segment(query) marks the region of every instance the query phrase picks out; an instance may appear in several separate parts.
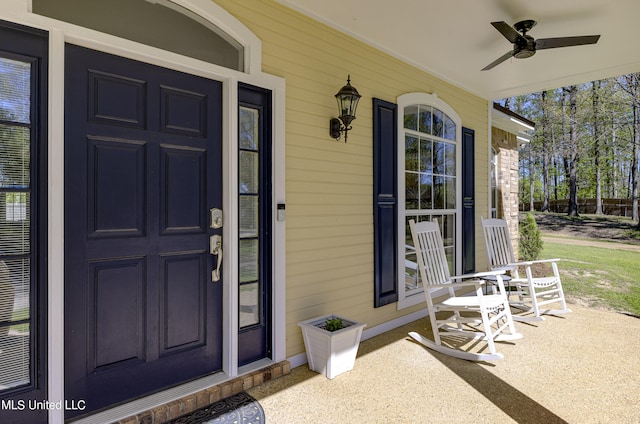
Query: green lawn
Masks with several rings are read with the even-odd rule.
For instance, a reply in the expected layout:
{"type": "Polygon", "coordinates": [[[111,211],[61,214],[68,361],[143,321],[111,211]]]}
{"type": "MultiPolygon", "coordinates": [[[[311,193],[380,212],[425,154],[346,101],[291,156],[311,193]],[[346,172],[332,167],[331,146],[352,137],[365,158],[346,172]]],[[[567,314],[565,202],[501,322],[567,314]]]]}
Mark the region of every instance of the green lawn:
{"type": "MultiPolygon", "coordinates": [[[[14,310],[12,316],[11,321],[19,321],[24,320],[29,318],[29,309],[30,308],[26,307],[18,310],[14,310]]],[[[11,328],[16,331],[23,333],[29,332],[29,324],[24,323],[22,324],[13,325],[11,328]]]]}
{"type": "Polygon", "coordinates": [[[569,298],[578,298],[592,306],[610,308],[618,311],[625,312],[640,316],[640,252],[635,252],[620,250],[614,248],[610,249],[561,244],[545,242],[542,254],[543,258],[560,258],[564,259],[558,264],[562,279],[565,293],[569,298]]]}

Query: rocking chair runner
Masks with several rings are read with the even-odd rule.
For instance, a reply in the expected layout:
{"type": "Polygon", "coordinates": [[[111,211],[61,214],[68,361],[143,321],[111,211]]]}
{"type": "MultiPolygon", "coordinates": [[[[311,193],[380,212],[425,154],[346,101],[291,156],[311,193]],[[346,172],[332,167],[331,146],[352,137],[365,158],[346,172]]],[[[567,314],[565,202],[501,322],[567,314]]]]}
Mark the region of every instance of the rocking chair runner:
{"type": "Polygon", "coordinates": [[[541,315],[548,314],[554,315],[572,312],[567,308],[557,263],[560,259],[554,259],[516,262],[507,223],[504,219],[487,219],[481,218],[484,237],[491,270],[504,270],[509,272],[511,276],[510,286],[515,287],[518,300],[510,302],[515,308],[522,309],[525,314],[532,312],[533,316],[523,316],[519,314],[514,315],[514,320],[524,322],[540,321],[545,319],[541,315]],[[531,266],[541,263],[547,263],[551,265],[553,275],[542,277],[533,277],[531,266]],[[546,309],[542,307],[554,303],[560,303],[561,309],[546,309]],[[518,267],[524,267],[526,277],[519,277],[518,267]]]}
{"type": "Polygon", "coordinates": [[[416,223],[411,219],[410,226],[416,252],[419,271],[422,279],[433,333],[434,341],[414,332],[408,333],[413,339],[438,352],[466,360],[479,361],[502,359],[503,355],[496,351],[495,341],[506,341],[519,339],[523,337],[515,330],[501,275],[505,271],[492,271],[451,277],[442,239],[437,221],[416,223]],[[486,341],[490,353],[473,352],[443,344],[442,338],[447,336],[468,338],[486,341]],[[480,279],[489,275],[497,277],[498,294],[483,295],[482,285],[486,283],[480,279]],[[471,287],[475,287],[475,295],[459,295],[455,290],[471,287]],[[431,289],[445,288],[448,293],[444,296],[431,289]],[[442,318],[437,317],[441,313],[448,315],[442,318]],[[474,280],[461,281],[472,277],[474,280]],[[468,312],[474,312],[473,316],[469,316],[468,312]]]}

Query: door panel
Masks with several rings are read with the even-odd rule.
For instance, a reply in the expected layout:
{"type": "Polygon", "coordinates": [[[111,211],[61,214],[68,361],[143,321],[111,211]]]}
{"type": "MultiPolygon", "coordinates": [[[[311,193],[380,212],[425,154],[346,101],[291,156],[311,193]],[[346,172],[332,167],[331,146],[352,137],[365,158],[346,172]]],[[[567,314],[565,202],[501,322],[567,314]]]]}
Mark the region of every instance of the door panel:
{"type": "Polygon", "coordinates": [[[160,178],[161,184],[160,188],[161,202],[161,230],[163,234],[189,233],[198,232],[203,234],[206,230],[206,198],[202,194],[206,187],[206,149],[187,148],[179,146],[168,146],[164,145],[160,147],[161,153],[160,178]]]}
{"type": "MultiPolygon", "coordinates": [[[[66,51],[65,114],[65,398],[86,401],[85,413],[146,395],[220,370],[222,362],[222,285],[212,283],[213,258],[209,253],[209,236],[221,233],[221,229],[210,229],[207,221],[209,209],[222,206],[221,124],[222,90],[218,82],[67,44],[66,51]]],[[[75,415],[78,411],[67,411],[67,419],[75,415]]]]}
{"type": "Polygon", "coordinates": [[[87,119],[92,122],[137,128],[145,128],[146,120],[146,86],[145,81],[88,69],[88,114],[87,119]]]}
{"type": "Polygon", "coordinates": [[[163,131],[186,135],[206,137],[207,124],[207,97],[200,93],[196,93],[163,86],[161,88],[161,126],[163,131]]]}
{"type": "Polygon", "coordinates": [[[188,254],[164,256],[161,259],[163,273],[162,278],[163,283],[161,309],[161,317],[164,330],[161,343],[161,354],[171,353],[173,351],[190,347],[198,347],[206,344],[205,334],[206,322],[205,286],[199,283],[207,278],[202,273],[206,259],[206,251],[193,254],[188,254]],[[193,302],[193,299],[203,299],[199,302],[193,302]]]}
{"type": "Polygon", "coordinates": [[[91,372],[116,364],[123,364],[128,361],[144,361],[145,330],[142,309],[138,307],[144,299],[145,279],[145,258],[131,258],[90,262],[89,267],[89,277],[88,298],[96,301],[88,304],[88,327],[96,330],[89,333],[89,358],[93,359],[89,367],[91,372]]]}
{"type": "Polygon", "coordinates": [[[146,146],[144,142],[133,140],[111,138],[87,137],[88,159],[88,180],[93,188],[89,192],[89,198],[87,202],[89,226],[89,237],[93,238],[135,236],[142,236],[146,227],[145,193],[146,189],[146,146]],[[117,190],[112,189],[117,186],[117,190]]]}

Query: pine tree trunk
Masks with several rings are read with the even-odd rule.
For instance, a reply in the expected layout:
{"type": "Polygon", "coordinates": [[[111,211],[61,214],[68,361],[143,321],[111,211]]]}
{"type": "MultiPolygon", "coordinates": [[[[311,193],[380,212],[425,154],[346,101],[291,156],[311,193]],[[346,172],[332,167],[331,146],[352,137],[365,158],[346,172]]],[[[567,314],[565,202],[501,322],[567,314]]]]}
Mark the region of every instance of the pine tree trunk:
{"type": "Polygon", "coordinates": [[[599,91],[601,87],[601,81],[600,80],[592,82],[593,106],[593,121],[594,143],[594,160],[595,170],[596,212],[595,210],[596,215],[602,215],[603,213],[602,203],[601,180],[600,153],[599,115],[599,91]]]}
{"type": "Polygon", "coordinates": [[[550,195],[549,190],[550,181],[549,170],[549,159],[550,155],[548,146],[549,144],[548,140],[549,136],[549,117],[547,97],[547,92],[543,91],[541,95],[542,101],[542,112],[543,116],[542,121],[542,132],[543,178],[543,202],[541,210],[544,212],[549,212],[549,199],[550,195]]]}
{"type": "Polygon", "coordinates": [[[534,179],[533,181],[534,170],[532,153],[532,149],[530,145],[529,147],[529,185],[530,211],[534,211],[535,210],[534,205],[534,179]]]}
{"type": "MultiPolygon", "coordinates": [[[[633,113],[634,117],[633,134],[633,147],[631,171],[632,197],[632,218],[634,221],[638,221],[638,227],[640,230],[640,224],[638,210],[638,158],[640,142],[640,100],[635,96],[633,103],[633,113]]],[[[637,78],[635,82],[639,82],[637,78]]]]}
{"type": "Polygon", "coordinates": [[[577,179],[578,150],[577,135],[577,88],[575,85],[569,87],[568,92],[569,96],[570,110],[569,137],[570,141],[569,144],[570,148],[569,157],[569,201],[568,216],[579,216],[578,212],[577,179]]]}

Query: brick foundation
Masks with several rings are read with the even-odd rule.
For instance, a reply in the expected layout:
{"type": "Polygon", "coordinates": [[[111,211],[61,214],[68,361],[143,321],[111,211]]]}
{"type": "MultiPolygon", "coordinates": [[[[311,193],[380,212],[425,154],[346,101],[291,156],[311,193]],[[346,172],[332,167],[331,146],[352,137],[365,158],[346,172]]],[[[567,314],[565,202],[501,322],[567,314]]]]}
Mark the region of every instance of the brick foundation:
{"type": "Polygon", "coordinates": [[[162,424],[231,396],[260,385],[270,380],[279,378],[291,372],[290,364],[287,360],[248,374],[206,389],[152,409],[124,419],[117,422],[119,424],[162,424]]]}

